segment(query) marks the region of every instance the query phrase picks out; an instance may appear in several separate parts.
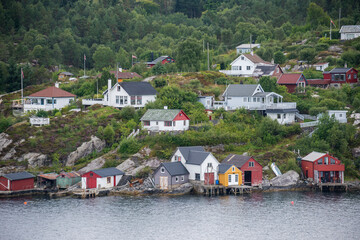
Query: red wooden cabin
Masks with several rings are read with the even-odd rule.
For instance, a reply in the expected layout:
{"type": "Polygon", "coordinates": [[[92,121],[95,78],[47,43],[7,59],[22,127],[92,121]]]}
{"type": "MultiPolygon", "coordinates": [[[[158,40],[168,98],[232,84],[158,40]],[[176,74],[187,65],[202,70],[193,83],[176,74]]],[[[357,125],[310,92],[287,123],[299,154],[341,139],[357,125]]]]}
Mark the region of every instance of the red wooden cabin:
{"type": "Polygon", "coordinates": [[[344,183],[344,176],[345,166],[341,162],[341,161],[334,157],[326,153],[320,153],[314,151],[301,159],[301,165],[305,178],[312,178],[315,183],[344,183]]]}
{"type": "Polygon", "coordinates": [[[82,175],[82,188],[84,189],[99,188],[110,188],[116,186],[119,182],[124,174],[125,173],[121,171],[116,168],[106,168],[104,169],[92,170],[82,175]]]}
{"type": "Polygon", "coordinates": [[[34,178],[35,176],[27,172],[18,172],[20,173],[16,173],[6,174],[0,177],[0,191],[13,191],[26,190],[33,189],[34,187],[34,178]]]}
{"type": "MultiPolygon", "coordinates": [[[[290,93],[294,93],[295,92],[297,87],[305,88],[307,84],[307,80],[306,79],[302,73],[285,73],[279,76],[278,79],[277,84],[281,85],[285,85],[287,87],[287,91],[290,93]]],[[[304,90],[300,90],[303,91],[304,93],[304,90]]]]}
{"type": "Polygon", "coordinates": [[[324,80],[330,80],[330,84],[333,85],[348,83],[350,84],[354,84],[358,82],[358,72],[356,69],[352,68],[335,68],[328,72],[323,72],[323,73],[324,80]]]}
{"type": "Polygon", "coordinates": [[[253,157],[249,156],[239,155],[233,154],[229,154],[222,162],[222,164],[227,164],[234,165],[238,168],[243,172],[242,177],[243,175],[243,182],[245,185],[249,185],[253,186],[256,185],[260,185],[262,182],[262,167],[253,157]]]}

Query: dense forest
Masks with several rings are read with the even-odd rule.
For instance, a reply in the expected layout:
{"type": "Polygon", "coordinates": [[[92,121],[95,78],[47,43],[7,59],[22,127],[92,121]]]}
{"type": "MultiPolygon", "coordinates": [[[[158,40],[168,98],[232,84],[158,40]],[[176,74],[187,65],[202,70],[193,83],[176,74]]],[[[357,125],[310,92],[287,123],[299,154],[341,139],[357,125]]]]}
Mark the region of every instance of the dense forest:
{"type": "MultiPolygon", "coordinates": [[[[270,61],[276,51],[289,50],[285,48],[293,42],[316,36],[321,37],[328,33],[330,18],[334,20],[337,26],[347,24],[358,24],[360,20],[360,2],[355,0],[350,1],[330,0],[303,0],[299,1],[287,0],[159,0],[61,0],[57,1],[45,0],[0,0],[0,93],[18,89],[21,63],[25,73],[25,85],[42,83],[52,77],[48,70],[54,70],[53,66],[60,66],[64,69],[75,72],[83,68],[85,54],[86,58],[86,68],[99,71],[105,67],[114,66],[118,63],[124,68],[131,68],[132,56],[136,56],[136,62],[150,61],[152,56],[170,55],[176,59],[176,66],[166,71],[194,71],[207,69],[205,50],[209,42],[211,61],[224,67],[229,64],[233,56],[225,55],[241,43],[255,42],[269,46],[257,54],[270,61]],[[341,19],[338,15],[341,7],[341,19]]],[[[338,29],[334,29],[334,38],[338,37],[338,29]]]]}

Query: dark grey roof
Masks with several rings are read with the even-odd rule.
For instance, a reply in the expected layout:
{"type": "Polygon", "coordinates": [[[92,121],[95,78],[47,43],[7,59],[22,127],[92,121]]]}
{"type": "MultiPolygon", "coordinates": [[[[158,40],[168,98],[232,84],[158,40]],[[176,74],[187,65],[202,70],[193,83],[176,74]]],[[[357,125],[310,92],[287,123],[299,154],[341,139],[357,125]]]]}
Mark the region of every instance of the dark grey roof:
{"type": "Polygon", "coordinates": [[[117,175],[125,175],[123,174],[125,173],[120,170],[114,167],[112,168],[108,168],[95,170],[91,171],[102,177],[105,177],[117,175]]]}
{"type": "Polygon", "coordinates": [[[156,95],[157,93],[157,91],[153,88],[151,84],[147,82],[121,82],[120,85],[130,96],[143,95],[156,95]]]}
{"type": "Polygon", "coordinates": [[[189,156],[186,160],[187,165],[188,164],[197,165],[201,165],[204,161],[210,154],[210,152],[198,151],[189,151],[189,156]]]}
{"type": "Polygon", "coordinates": [[[221,173],[222,174],[226,172],[232,165],[233,164],[225,164],[221,163],[223,164],[219,164],[219,169],[218,173],[221,173]]]}
{"type": "Polygon", "coordinates": [[[255,72],[261,75],[269,75],[273,74],[273,73],[275,70],[277,65],[260,65],[256,66],[256,67],[254,71],[255,72]]]}
{"type": "Polygon", "coordinates": [[[165,168],[171,176],[185,175],[189,174],[188,170],[185,168],[183,164],[179,161],[180,162],[172,162],[162,163],[161,165],[165,167],[165,168]]]}
{"type": "Polygon", "coordinates": [[[299,111],[296,109],[268,109],[267,108],[266,113],[294,113],[299,111]]]}
{"type": "Polygon", "coordinates": [[[153,61],[150,62],[146,62],[146,64],[158,64],[156,63],[160,62],[169,57],[170,56],[161,56],[159,57],[153,61]]]}
{"type": "Polygon", "coordinates": [[[335,68],[331,70],[330,73],[336,73],[334,74],[338,73],[342,73],[345,74],[349,69],[350,71],[350,68],[335,68]]]}
{"type": "Polygon", "coordinates": [[[192,146],[188,147],[178,147],[179,150],[182,155],[185,159],[185,160],[188,159],[189,155],[189,152],[192,151],[201,151],[205,152],[205,149],[201,146],[192,146]]]}
{"type": "Polygon", "coordinates": [[[342,33],[360,33],[360,25],[343,25],[340,30],[339,32],[342,33]]]}
{"type": "Polygon", "coordinates": [[[143,121],[143,120],[152,121],[158,120],[159,121],[173,121],[175,117],[179,114],[180,110],[176,109],[149,109],[142,117],[140,120],[143,121]]]}
{"type": "Polygon", "coordinates": [[[229,154],[222,162],[221,164],[229,164],[234,165],[240,169],[251,157],[252,156],[248,156],[233,154],[229,154]]]}
{"type": "Polygon", "coordinates": [[[246,97],[252,96],[258,85],[259,84],[230,84],[223,94],[223,96],[234,97],[241,97],[245,96],[246,97]]]}
{"type": "Polygon", "coordinates": [[[34,178],[35,176],[30,173],[26,172],[20,172],[16,173],[12,173],[3,175],[3,177],[4,177],[10,180],[19,180],[23,179],[34,178]]]}

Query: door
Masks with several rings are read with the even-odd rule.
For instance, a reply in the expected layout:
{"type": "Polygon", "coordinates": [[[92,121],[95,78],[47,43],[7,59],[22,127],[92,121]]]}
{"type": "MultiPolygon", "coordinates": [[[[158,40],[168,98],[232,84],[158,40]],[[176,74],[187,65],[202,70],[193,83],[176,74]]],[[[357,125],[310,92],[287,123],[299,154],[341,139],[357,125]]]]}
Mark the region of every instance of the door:
{"type": "Polygon", "coordinates": [[[92,177],[88,177],[86,183],[87,181],[87,189],[96,188],[96,183],[97,183],[96,179],[98,178],[92,177]]]}
{"type": "Polygon", "coordinates": [[[229,174],[228,177],[228,183],[229,187],[231,185],[239,185],[239,178],[238,174],[229,174]]]}
{"type": "Polygon", "coordinates": [[[205,173],[204,176],[204,184],[207,185],[213,185],[214,183],[214,173],[205,173]]]}
{"type": "Polygon", "coordinates": [[[323,182],[325,183],[330,182],[330,173],[331,172],[328,171],[324,172],[324,181],[323,182]]]}
{"type": "Polygon", "coordinates": [[[247,185],[251,186],[252,180],[252,172],[250,171],[245,171],[244,174],[244,184],[247,185]]]}
{"type": "Polygon", "coordinates": [[[41,99],[41,105],[44,105],[44,99],[41,99]]]}
{"type": "Polygon", "coordinates": [[[160,189],[168,189],[168,177],[166,176],[160,176],[160,189]]]}

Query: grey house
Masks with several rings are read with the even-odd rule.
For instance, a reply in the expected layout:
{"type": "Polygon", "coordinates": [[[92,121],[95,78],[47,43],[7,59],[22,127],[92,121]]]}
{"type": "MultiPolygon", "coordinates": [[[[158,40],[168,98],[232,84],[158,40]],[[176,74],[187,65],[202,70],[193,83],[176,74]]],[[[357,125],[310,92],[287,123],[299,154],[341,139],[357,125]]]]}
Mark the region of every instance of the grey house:
{"type": "Polygon", "coordinates": [[[189,173],[182,163],[180,162],[166,162],[168,163],[163,163],[156,169],[154,173],[154,177],[155,185],[161,189],[171,189],[180,185],[188,182],[189,178],[189,173]]]}

